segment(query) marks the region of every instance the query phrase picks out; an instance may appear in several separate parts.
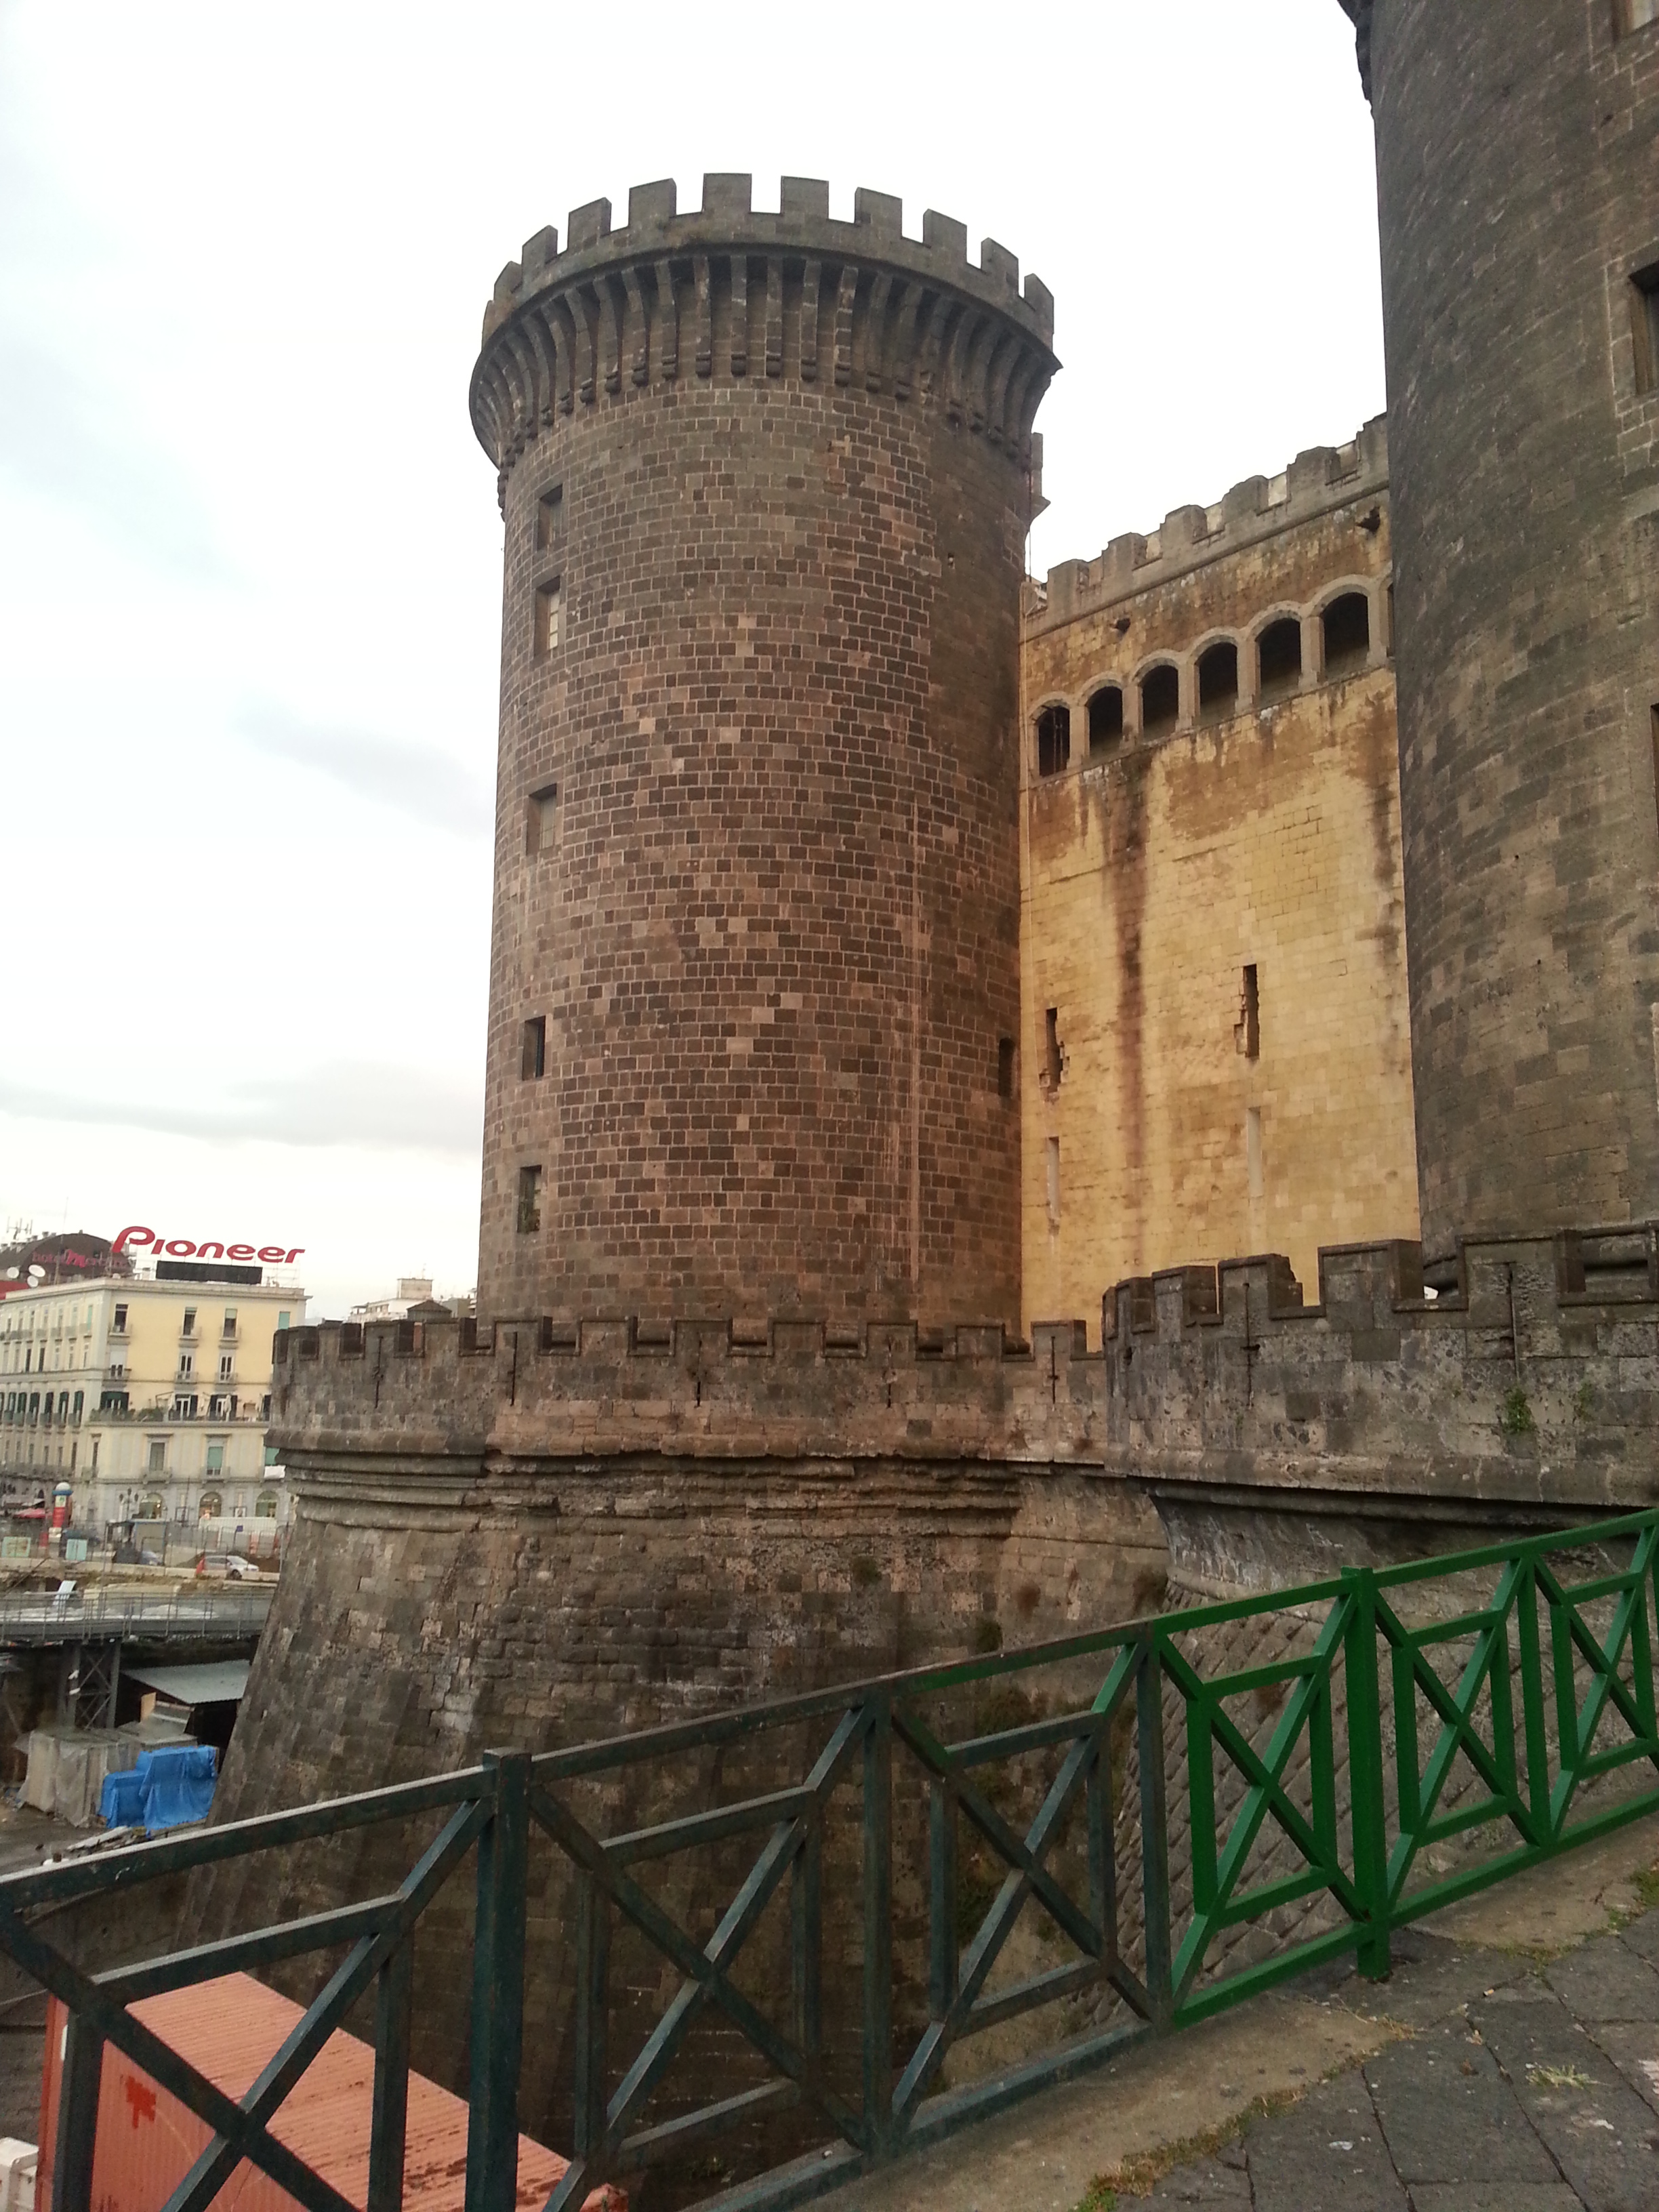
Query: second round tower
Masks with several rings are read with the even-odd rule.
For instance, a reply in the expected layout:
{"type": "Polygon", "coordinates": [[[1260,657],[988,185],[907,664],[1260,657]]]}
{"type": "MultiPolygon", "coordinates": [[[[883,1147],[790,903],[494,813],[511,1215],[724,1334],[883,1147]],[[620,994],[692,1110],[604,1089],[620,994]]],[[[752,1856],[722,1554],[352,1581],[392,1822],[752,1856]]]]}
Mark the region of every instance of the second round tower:
{"type": "Polygon", "coordinates": [[[920,241],[904,238],[897,201],[860,191],[851,224],[830,220],[826,185],[786,179],[779,214],[753,212],[748,177],[706,177],[702,212],[679,216],[672,184],[635,189],[622,231],[601,201],[532,240],[498,283],[472,386],[474,426],[500,471],[506,540],[495,875],[478,1294],[485,1316],[627,1310],[914,1315],[923,1322],[1018,1317],[1018,608],[1036,486],[1032,419],[1054,368],[1049,295],[991,240],[970,264],[963,227],[929,213],[920,241]]]}

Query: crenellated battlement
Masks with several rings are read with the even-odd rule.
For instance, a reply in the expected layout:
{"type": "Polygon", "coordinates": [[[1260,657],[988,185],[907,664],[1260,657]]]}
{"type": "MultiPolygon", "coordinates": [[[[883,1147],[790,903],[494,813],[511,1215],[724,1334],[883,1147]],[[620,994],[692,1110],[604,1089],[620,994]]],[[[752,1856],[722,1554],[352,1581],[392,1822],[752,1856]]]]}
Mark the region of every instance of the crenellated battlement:
{"type": "Polygon", "coordinates": [[[1083,1470],[1145,1481],[1276,1489],[1566,1508],[1644,1503],[1659,1491],[1659,1225],[1649,1224],[1462,1244],[1449,1289],[1425,1287],[1420,1248],[1398,1242],[1322,1249],[1316,1304],[1278,1254],[1166,1270],[1106,1292],[1098,1350],[1081,1321],[1036,1324],[1023,1342],[995,1323],[934,1330],[878,1321],[847,1327],[800,1316],[328,1323],[277,1337],[273,1430],[292,1466],[335,1468],[359,1454],[416,1468],[445,1462],[482,1480],[484,1469],[680,1462],[980,1463],[1083,1470]]]}
{"type": "Polygon", "coordinates": [[[1034,274],[1021,287],[1018,259],[992,239],[982,240],[977,266],[969,259],[965,225],[929,210],[919,240],[904,235],[901,200],[860,187],[851,223],[830,219],[827,182],[785,177],[777,214],[755,210],[749,175],[708,174],[699,211],[680,215],[672,179],[632,188],[626,226],[612,230],[611,203],[597,200],[569,214],[562,252],[556,227],[543,228],[503,270],[485,311],[481,354],[471,380],[471,413],[478,440],[502,472],[544,428],[628,387],[767,378],[866,389],[942,406],[949,416],[1028,462],[1035,412],[1054,371],[1053,295],[1034,274]]]}
{"type": "Polygon", "coordinates": [[[1346,446],[1313,447],[1298,455],[1277,477],[1254,476],[1235,485],[1215,504],[1177,506],[1150,535],[1130,533],[1114,538],[1093,561],[1071,560],[1056,565],[1027,598],[1027,635],[1039,634],[1088,611],[1105,609],[1354,503],[1386,495],[1389,484],[1386,415],[1372,418],[1346,446]]]}

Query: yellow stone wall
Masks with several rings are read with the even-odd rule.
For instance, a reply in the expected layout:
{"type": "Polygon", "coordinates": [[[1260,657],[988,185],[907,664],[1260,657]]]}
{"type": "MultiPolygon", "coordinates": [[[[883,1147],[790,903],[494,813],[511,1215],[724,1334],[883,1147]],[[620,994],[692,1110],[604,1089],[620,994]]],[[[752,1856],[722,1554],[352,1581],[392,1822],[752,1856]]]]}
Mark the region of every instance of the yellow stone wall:
{"type": "Polygon", "coordinates": [[[1267,1250],[1285,1252],[1313,1301],[1318,1247],[1419,1232],[1402,898],[1395,689],[1389,646],[1386,457],[1379,423],[1345,453],[1307,457],[1273,487],[1256,478],[1218,510],[1182,509],[1152,541],[1118,541],[1097,564],[1070,563],[1030,598],[1024,650],[1023,977],[1024,1282],[1026,1321],[1083,1316],[1096,1344],[1103,1288],[1165,1266],[1267,1250]],[[1370,654],[1352,674],[1327,674],[1321,611],[1342,590],[1364,592],[1370,608],[1370,654]],[[1255,700],[1259,631],[1288,615],[1300,623],[1304,672],[1294,694],[1265,708],[1255,700]],[[1138,732],[1139,676],[1160,659],[1180,669],[1181,715],[1173,734],[1149,741],[1138,732]],[[1237,642],[1241,696],[1234,707],[1199,710],[1196,658],[1218,638],[1237,642]],[[1121,741],[1089,752],[1087,701],[1107,681],[1124,688],[1127,727],[1121,741]],[[1071,713],[1070,764],[1039,775],[1036,718],[1054,703],[1071,713]],[[1259,1056],[1246,1055],[1243,971],[1255,966],[1259,995],[1259,1056]],[[1060,1081],[1049,1080],[1048,1008],[1060,1048],[1060,1081]]]}

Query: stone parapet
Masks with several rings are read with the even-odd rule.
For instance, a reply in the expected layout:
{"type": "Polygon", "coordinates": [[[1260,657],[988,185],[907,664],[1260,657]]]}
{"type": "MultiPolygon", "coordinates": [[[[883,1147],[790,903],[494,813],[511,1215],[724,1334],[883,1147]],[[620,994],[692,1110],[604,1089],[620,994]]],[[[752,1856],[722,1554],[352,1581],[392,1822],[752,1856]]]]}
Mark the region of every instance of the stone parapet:
{"type": "Polygon", "coordinates": [[[1049,568],[1044,585],[1029,586],[1024,611],[1024,635],[1033,638],[1095,610],[1107,608],[1279,535],[1287,529],[1373,495],[1386,497],[1389,483],[1387,416],[1379,416],[1365,424],[1345,446],[1310,447],[1273,478],[1255,475],[1235,485],[1217,503],[1179,505],[1151,534],[1127,533],[1112,540],[1095,560],[1069,560],[1049,568]]]}
{"type": "Polygon", "coordinates": [[[543,428],[628,386],[769,379],[936,398],[951,417],[1028,460],[1035,413],[1054,369],[1053,296],[1033,274],[1020,286],[1018,259],[992,239],[982,241],[977,267],[969,260],[965,226],[929,210],[920,240],[904,237],[900,199],[860,187],[851,224],[830,219],[827,182],[784,178],[778,214],[754,210],[748,174],[704,177],[701,211],[679,215],[672,179],[632,188],[626,227],[613,231],[608,199],[572,211],[562,253],[556,228],[544,228],[501,272],[484,313],[483,346],[471,385],[472,420],[480,441],[503,474],[543,428]]]}
{"type": "Polygon", "coordinates": [[[1091,1352],[1085,1322],[1039,1324],[1022,1343],[997,1326],[927,1331],[885,1322],[841,1327],[814,1320],[590,1319],[317,1326],[279,1336],[273,1431],[301,1490],[361,1483],[378,1466],[401,1497],[504,1504],[566,1474],[609,1466],[623,1486],[647,1496],[671,1466],[883,1468],[923,1480],[928,1467],[1069,1469],[1138,1481],[1445,1506],[1466,1514],[1522,1509],[1571,1516],[1659,1498],[1659,1231],[1652,1225],[1459,1247],[1457,1287],[1437,1297],[1424,1289],[1419,1247],[1391,1243],[1322,1250],[1318,1304],[1310,1304],[1280,1255],[1178,1268],[1114,1286],[1103,1301],[1103,1346],[1091,1352]]]}

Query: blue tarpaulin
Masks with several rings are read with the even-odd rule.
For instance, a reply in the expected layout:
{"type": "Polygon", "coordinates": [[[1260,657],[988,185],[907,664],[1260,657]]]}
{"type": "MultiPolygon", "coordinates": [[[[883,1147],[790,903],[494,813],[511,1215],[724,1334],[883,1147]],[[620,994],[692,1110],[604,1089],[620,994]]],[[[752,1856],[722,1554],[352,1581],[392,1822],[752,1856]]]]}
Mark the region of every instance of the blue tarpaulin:
{"type": "Polygon", "coordinates": [[[100,1814],[107,1826],[135,1826],[154,1832],[206,1819],[216,1783],[216,1753],[210,1746],[162,1747],[142,1753],[134,1769],[106,1776],[100,1795],[100,1814]]]}

